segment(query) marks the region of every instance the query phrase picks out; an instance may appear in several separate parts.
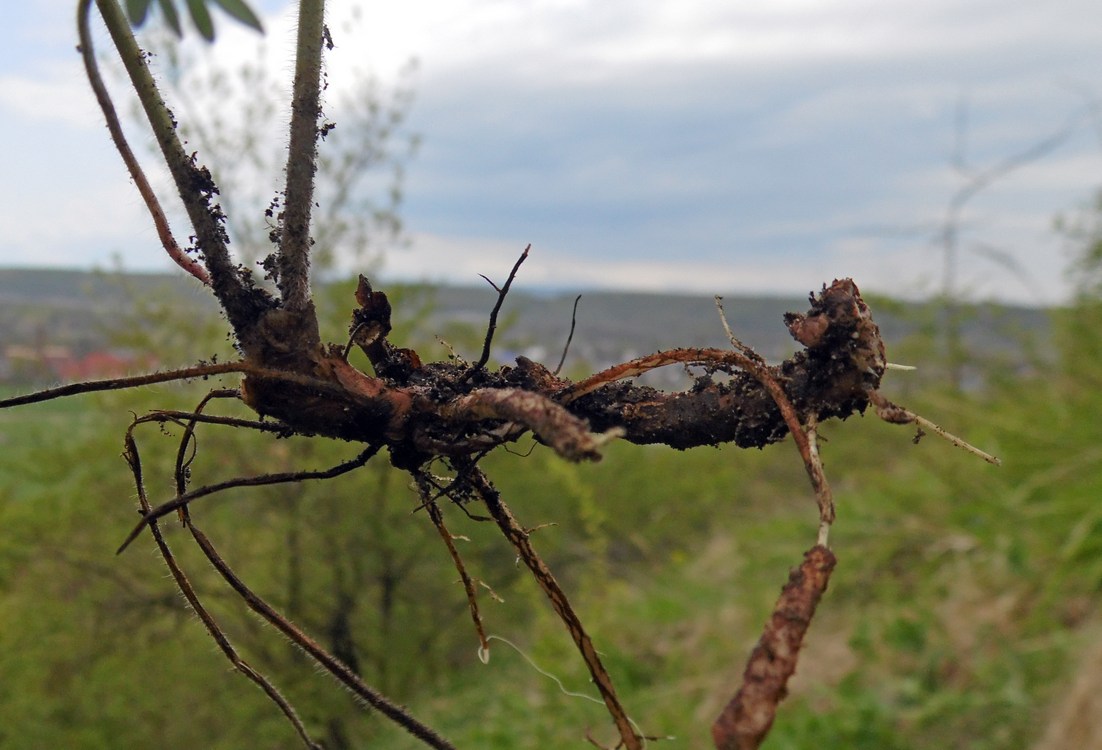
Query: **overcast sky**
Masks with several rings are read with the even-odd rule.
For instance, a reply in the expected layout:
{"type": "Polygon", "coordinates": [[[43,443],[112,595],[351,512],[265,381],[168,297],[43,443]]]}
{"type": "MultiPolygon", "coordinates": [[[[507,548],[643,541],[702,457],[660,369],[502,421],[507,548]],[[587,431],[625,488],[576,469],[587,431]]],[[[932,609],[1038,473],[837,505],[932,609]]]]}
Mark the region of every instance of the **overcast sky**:
{"type": "MultiPolygon", "coordinates": [[[[1102,8],[1096,0],[932,0],[719,2],[715,0],[408,0],[362,5],[366,23],[354,34],[336,32],[333,85],[342,66],[359,66],[393,83],[410,57],[419,61],[410,126],[424,142],[408,169],[402,213],[411,245],[388,256],[384,276],[479,284],[478,273],[501,279],[528,242],[534,250],[517,283],[530,289],[621,288],[676,291],[805,293],[836,277],[853,276],[864,289],[911,296],[938,291],[945,265],[939,234],[950,202],[968,179],[1066,129],[1066,137],[1040,159],[1021,166],[972,198],[961,217],[959,286],[973,296],[1056,303],[1067,295],[1067,244],[1052,228],[1053,218],[1084,206],[1102,184],[1102,8]]],[[[0,228],[0,265],[79,267],[107,266],[117,256],[129,270],[168,269],[147,217],[107,138],[75,53],[71,3],[20,3],[5,9],[0,39],[0,228]]],[[[278,66],[290,69],[289,13],[285,3],[260,3],[278,66]]],[[[213,53],[231,65],[256,36],[216,15],[220,36],[213,53]]],[[[347,3],[334,3],[333,21],[347,13],[347,3]]]]}

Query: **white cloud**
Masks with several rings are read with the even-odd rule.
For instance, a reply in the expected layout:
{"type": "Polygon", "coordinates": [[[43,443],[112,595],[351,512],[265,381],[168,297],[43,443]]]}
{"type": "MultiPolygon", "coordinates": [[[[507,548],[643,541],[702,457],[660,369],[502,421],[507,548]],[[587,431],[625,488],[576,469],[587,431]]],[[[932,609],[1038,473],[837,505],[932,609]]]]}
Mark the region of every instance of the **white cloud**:
{"type": "MultiPolygon", "coordinates": [[[[772,292],[802,295],[843,274],[854,264],[839,262],[844,259],[831,254],[809,260],[797,254],[780,252],[749,257],[733,252],[727,260],[698,260],[688,251],[684,255],[674,252],[667,259],[606,257],[573,253],[560,248],[534,243],[515,283],[522,287],[576,289],[594,288],[662,292],[698,292],[707,294],[772,292]]],[[[481,284],[480,274],[502,283],[525,246],[524,242],[504,242],[497,238],[445,237],[417,233],[412,236],[410,247],[387,257],[382,273],[383,278],[462,285],[481,284]]]]}
{"type": "MultiPolygon", "coordinates": [[[[747,257],[733,253],[728,261],[705,261],[689,256],[665,260],[604,258],[574,254],[552,248],[534,246],[515,283],[518,288],[549,288],[571,291],[589,289],[632,290],[669,293],[805,295],[836,278],[853,277],[864,291],[891,295],[905,299],[918,299],[939,292],[942,272],[942,248],[930,243],[913,242],[893,247],[876,238],[847,237],[836,240],[821,252],[809,255],[781,251],[747,257]]],[[[446,238],[416,235],[409,250],[389,256],[381,276],[384,282],[398,280],[467,285],[483,284],[481,273],[500,284],[524,247],[487,238],[446,238]]],[[[1032,283],[1027,287],[1012,275],[1005,274],[990,258],[962,249],[957,279],[960,290],[979,299],[996,298],[1024,304],[1050,304],[1059,301],[1063,286],[1063,259],[1053,254],[1032,252],[1015,256],[1032,283]]]]}
{"type": "MultiPolygon", "coordinates": [[[[802,293],[856,267],[864,285],[894,292],[937,283],[940,256],[929,239],[960,179],[950,170],[956,102],[963,97],[970,104],[969,158],[976,165],[990,164],[1054,130],[1083,101],[1065,82],[1094,81],[1102,64],[1102,26],[1094,0],[1071,0],[1058,6],[1009,0],[904,2],[786,0],[754,4],[691,0],[638,3],[627,0],[411,0],[402,3],[356,4],[363,19],[357,30],[347,26],[354,4],[336,0],[328,18],[338,46],[329,59],[330,104],[349,84],[348,68],[359,65],[390,81],[412,56],[422,59],[413,119],[427,146],[410,166],[406,216],[415,244],[388,257],[389,274],[479,284],[477,274],[504,275],[528,239],[536,244],[521,279],[536,285],[725,291],[757,288],[802,293]]],[[[7,188],[5,221],[20,220],[14,235],[0,239],[0,261],[37,236],[39,248],[98,244],[136,247],[154,239],[103,134],[69,41],[65,65],[50,59],[16,67],[0,55],[0,129],[20,150],[6,155],[12,183],[31,195],[23,199],[7,188]],[[30,152],[52,160],[49,180],[30,152]],[[94,157],[82,137],[103,147],[94,157]]],[[[1082,203],[1102,172],[1102,151],[1085,123],[1067,145],[987,190],[969,206],[964,242],[983,243],[1008,251],[1035,277],[1047,300],[1064,290],[1050,216],[1082,203]]],[[[290,79],[293,18],[289,4],[267,18],[264,38],[219,17],[219,41],[209,50],[192,33],[189,44],[210,54],[209,64],[230,69],[254,58],[258,40],[268,48],[268,64],[290,79]]],[[[1013,285],[986,260],[968,255],[961,268],[970,289],[1013,285]]],[[[211,105],[226,118],[236,117],[226,100],[211,105]]],[[[273,139],[283,139],[284,124],[273,121],[273,139]]]]}
{"type": "Polygon", "coordinates": [[[99,127],[103,121],[79,65],[58,61],[50,61],[32,74],[24,73],[11,73],[0,75],[0,115],[10,120],[17,119],[31,128],[47,122],[59,122],[76,129],[87,130],[99,127]]]}
{"type": "Polygon", "coordinates": [[[163,266],[163,253],[151,222],[134,187],[122,179],[104,181],[96,191],[93,199],[86,193],[58,191],[52,196],[48,206],[36,205],[32,196],[7,198],[0,203],[0,226],[4,226],[4,261],[21,265],[32,265],[82,267],[106,263],[115,252],[127,255],[131,264],[144,268],[163,266]]]}
{"type": "MultiPolygon", "coordinates": [[[[497,0],[414,0],[368,6],[360,12],[366,21],[349,44],[378,68],[394,69],[412,54],[424,59],[429,69],[496,67],[498,74],[519,72],[546,80],[581,75],[597,80],[627,69],[722,61],[740,65],[772,65],[790,69],[825,60],[863,60],[936,59],[962,55],[975,56],[987,49],[1024,48],[1060,38],[1083,42],[1097,37],[1083,25],[1098,13],[1095,5],[1086,0],[1063,4],[1059,9],[1040,3],[885,2],[873,4],[860,0],[833,2],[718,3],[702,0],[666,0],[644,3],[608,0],[501,2],[497,0]]],[[[353,13],[359,4],[335,2],[331,17],[340,19],[353,13]]]]}

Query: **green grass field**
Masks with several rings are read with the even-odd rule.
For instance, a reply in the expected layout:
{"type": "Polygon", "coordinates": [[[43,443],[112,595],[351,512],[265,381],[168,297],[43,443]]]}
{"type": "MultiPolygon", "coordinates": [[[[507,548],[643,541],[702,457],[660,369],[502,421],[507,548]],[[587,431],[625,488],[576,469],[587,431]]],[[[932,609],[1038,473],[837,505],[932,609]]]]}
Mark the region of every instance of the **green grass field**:
{"type": "MultiPolygon", "coordinates": [[[[912,445],[913,431],[884,424],[870,415],[824,426],[824,456],[839,508],[830,542],[840,560],[766,748],[1033,748],[1056,726],[1084,656],[1102,630],[1098,614],[1102,581],[1102,459],[1097,426],[1102,404],[1092,357],[1100,337],[1087,325],[1067,329],[1063,358],[1039,376],[995,379],[986,392],[964,396],[890,377],[884,391],[1004,459],[997,469],[929,436],[912,445]]],[[[296,747],[295,737],[274,706],[231,669],[175,592],[148,539],[116,558],[114,550],[136,519],[134,486],[120,454],[129,412],[194,404],[200,390],[164,387],[141,392],[79,397],[0,413],[0,747],[116,748],[121,747],[296,747]]],[[[495,529],[445,509],[470,572],[504,600],[480,588],[487,631],[516,644],[524,654],[495,639],[489,664],[482,664],[455,569],[401,475],[375,467],[329,483],[225,494],[195,504],[195,516],[249,583],[325,642],[339,645],[365,676],[464,748],[586,748],[586,732],[607,743],[615,737],[602,707],[570,693],[595,694],[562,626],[495,529]]],[[[599,465],[568,466],[538,447],[529,457],[501,453],[486,468],[524,525],[551,523],[533,536],[586,622],[633,718],[648,735],[674,737],[648,747],[707,748],[711,723],[729,697],[788,571],[814,542],[818,515],[796,451],[787,443],[761,451],[698,449],[686,452],[614,444],[599,465]]],[[[172,523],[168,534],[202,594],[251,663],[272,675],[330,747],[418,748],[419,744],[367,713],[243,608],[172,523]]],[[[240,435],[211,427],[201,432],[192,481],[203,484],[237,474],[331,465],[352,454],[351,445],[240,435]]],[[[169,497],[174,440],[149,427],[139,435],[151,494],[169,497]]]]}

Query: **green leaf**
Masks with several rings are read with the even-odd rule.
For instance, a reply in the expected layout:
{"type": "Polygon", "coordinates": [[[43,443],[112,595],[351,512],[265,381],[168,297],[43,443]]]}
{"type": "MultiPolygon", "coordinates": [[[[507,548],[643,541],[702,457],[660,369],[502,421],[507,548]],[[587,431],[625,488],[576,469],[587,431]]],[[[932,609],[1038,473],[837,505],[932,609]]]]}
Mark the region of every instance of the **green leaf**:
{"type": "Polygon", "coordinates": [[[135,28],[139,27],[145,22],[152,0],[126,0],[125,5],[127,15],[132,26],[135,28]]]}
{"type": "Polygon", "coordinates": [[[225,12],[239,22],[263,34],[263,28],[259,19],[247,4],[241,0],[211,0],[216,4],[222,8],[225,12]]]}
{"type": "Polygon", "coordinates": [[[173,0],[158,0],[158,3],[165,20],[178,38],[182,37],[182,30],[178,14],[173,0]]]}
{"type": "Polygon", "coordinates": [[[204,0],[185,0],[193,22],[200,34],[209,42],[214,41],[214,29],[211,17],[204,0]]]}
{"type": "MultiPolygon", "coordinates": [[[[219,7],[236,21],[263,34],[263,27],[258,17],[244,0],[184,0],[193,23],[202,36],[209,42],[214,41],[215,31],[209,8],[211,4],[219,7]]],[[[139,28],[147,19],[153,0],[124,0],[126,13],[133,28],[139,28]]],[[[177,4],[180,0],[157,0],[157,4],[164,16],[166,22],[178,38],[183,36],[177,4]]]]}

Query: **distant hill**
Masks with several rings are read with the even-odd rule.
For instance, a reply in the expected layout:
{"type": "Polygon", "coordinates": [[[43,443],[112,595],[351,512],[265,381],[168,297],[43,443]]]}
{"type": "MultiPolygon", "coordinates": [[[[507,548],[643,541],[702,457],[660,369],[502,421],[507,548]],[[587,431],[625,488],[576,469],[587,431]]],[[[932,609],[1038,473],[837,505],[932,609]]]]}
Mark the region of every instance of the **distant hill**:
{"type": "MultiPolygon", "coordinates": [[[[5,368],[4,353],[15,347],[24,354],[28,348],[59,347],[80,357],[108,348],[109,334],[121,311],[130,308],[143,296],[156,295],[160,300],[176,298],[191,311],[218,312],[212,297],[191,279],[180,274],[107,274],[60,270],[0,269],[0,379],[14,377],[10,361],[5,368]]],[[[728,346],[712,298],[705,295],[670,295],[599,291],[583,293],[577,314],[577,323],[568,362],[590,370],[662,349],[683,346],[728,346]]],[[[506,301],[502,318],[509,324],[495,346],[495,357],[506,362],[519,353],[553,366],[558,362],[570,328],[574,294],[536,294],[516,285],[506,301]]],[[[785,311],[805,311],[808,299],[732,295],[723,299],[728,320],[741,339],[772,361],[786,357],[795,347],[782,322],[785,311]]],[[[965,330],[966,345],[983,354],[1001,353],[1013,356],[1022,346],[1022,333],[1044,342],[1049,324],[1047,313],[1042,309],[987,305],[970,308],[965,330]]],[[[486,287],[436,287],[427,324],[421,329],[442,334],[465,323],[481,335],[497,296],[493,289],[486,287]]],[[[921,332],[932,314],[929,305],[889,303],[874,302],[874,314],[889,345],[921,332]]]]}

